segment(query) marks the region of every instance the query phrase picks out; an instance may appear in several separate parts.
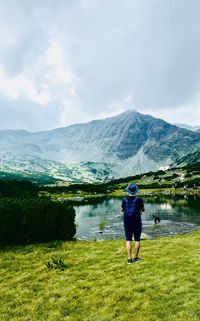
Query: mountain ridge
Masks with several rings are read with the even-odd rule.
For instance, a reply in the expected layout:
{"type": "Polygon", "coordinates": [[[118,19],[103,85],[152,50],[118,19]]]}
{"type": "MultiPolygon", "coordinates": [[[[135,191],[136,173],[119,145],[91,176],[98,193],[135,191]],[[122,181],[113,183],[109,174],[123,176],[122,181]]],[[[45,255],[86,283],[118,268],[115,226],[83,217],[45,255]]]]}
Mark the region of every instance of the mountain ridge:
{"type": "Polygon", "coordinates": [[[194,126],[183,123],[177,123],[173,124],[176,125],[178,127],[190,130],[195,132],[196,131],[200,131],[200,126],[194,126]]]}
{"type": "Polygon", "coordinates": [[[161,119],[139,113],[134,110],[130,110],[121,114],[101,120],[93,120],[87,123],[72,125],[47,131],[31,133],[25,130],[0,130],[0,156],[14,151],[16,155],[20,155],[24,154],[49,160],[59,162],[71,163],[76,162],[98,162],[112,164],[113,174],[117,177],[130,175],[144,172],[148,170],[158,170],[160,166],[169,165],[174,162],[190,153],[195,152],[200,146],[200,133],[195,132],[172,125],[161,119]]]}

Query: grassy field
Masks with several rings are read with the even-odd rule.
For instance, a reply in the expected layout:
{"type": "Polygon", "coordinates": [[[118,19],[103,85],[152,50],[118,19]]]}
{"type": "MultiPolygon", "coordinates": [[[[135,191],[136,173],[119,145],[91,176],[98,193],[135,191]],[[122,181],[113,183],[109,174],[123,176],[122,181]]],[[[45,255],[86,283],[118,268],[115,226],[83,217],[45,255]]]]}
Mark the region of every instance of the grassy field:
{"type": "Polygon", "coordinates": [[[144,321],[195,321],[200,320],[200,245],[200,231],[189,235],[142,241],[141,252],[142,262],[127,265],[125,249],[123,240],[111,241],[80,241],[34,245],[5,249],[0,251],[0,321],[68,321],[108,321],[112,320],[125,321],[131,320],[144,321]],[[57,261],[60,257],[63,261],[53,264],[52,257],[57,261]],[[48,268],[46,265],[49,261],[52,267],[48,268]]]}

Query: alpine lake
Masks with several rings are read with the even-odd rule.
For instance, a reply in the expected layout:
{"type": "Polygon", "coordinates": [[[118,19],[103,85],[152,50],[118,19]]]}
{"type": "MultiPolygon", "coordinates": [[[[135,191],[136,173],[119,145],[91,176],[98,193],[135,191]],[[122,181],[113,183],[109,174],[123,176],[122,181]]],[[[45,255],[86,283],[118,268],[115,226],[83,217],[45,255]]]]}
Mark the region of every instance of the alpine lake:
{"type": "MultiPolygon", "coordinates": [[[[142,239],[150,239],[176,235],[181,234],[188,234],[200,228],[200,198],[193,195],[182,195],[160,196],[156,195],[152,196],[141,196],[144,201],[146,211],[142,213],[142,239]],[[159,216],[161,222],[155,224],[153,215],[159,216]]],[[[83,240],[124,239],[123,218],[123,214],[121,211],[121,205],[123,197],[118,198],[106,198],[100,201],[93,202],[93,204],[79,205],[74,207],[76,212],[76,224],[77,228],[76,239],[83,240]]]]}

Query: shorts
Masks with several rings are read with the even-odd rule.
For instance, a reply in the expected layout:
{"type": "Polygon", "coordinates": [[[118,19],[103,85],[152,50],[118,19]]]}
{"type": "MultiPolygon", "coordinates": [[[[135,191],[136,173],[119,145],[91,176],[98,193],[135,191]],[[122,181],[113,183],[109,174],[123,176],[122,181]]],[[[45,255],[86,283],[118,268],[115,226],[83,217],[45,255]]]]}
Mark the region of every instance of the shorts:
{"type": "Polygon", "coordinates": [[[134,240],[136,241],[140,241],[141,234],[142,230],[142,224],[141,220],[124,220],[124,225],[125,235],[126,241],[132,241],[132,237],[134,236],[134,240]]]}

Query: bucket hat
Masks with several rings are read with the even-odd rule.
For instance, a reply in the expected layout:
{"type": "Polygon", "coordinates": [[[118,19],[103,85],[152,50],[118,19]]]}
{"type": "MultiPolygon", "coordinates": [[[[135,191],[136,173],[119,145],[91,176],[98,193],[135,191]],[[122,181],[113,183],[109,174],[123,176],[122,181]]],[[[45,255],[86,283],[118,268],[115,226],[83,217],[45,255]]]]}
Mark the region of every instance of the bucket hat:
{"type": "Polygon", "coordinates": [[[125,189],[129,194],[134,195],[138,193],[139,189],[137,185],[133,183],[132,183],[128,185],[125,189]]]}

